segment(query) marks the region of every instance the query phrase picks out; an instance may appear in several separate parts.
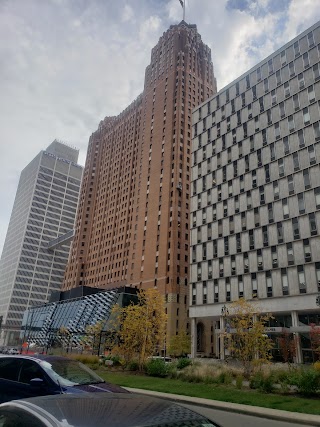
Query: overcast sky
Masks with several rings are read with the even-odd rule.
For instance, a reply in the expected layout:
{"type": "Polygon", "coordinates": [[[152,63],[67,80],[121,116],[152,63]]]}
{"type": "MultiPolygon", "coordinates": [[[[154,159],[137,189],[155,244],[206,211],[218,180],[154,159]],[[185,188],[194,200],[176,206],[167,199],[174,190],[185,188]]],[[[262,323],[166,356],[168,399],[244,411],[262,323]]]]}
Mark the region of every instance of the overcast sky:
{"type": "MultiPolygon", "coordinates": [[[[20,173],[38,152],[57,138],[80,148],[80,163],[84,165],[88,138],[105,116],[119,114],[143,89],[144,71],[149,62],[151,50],[162,34],[171,24],[180,22],[182,18],[182,9],[178,0],[0,0],[0,204],[0,254],[4,241],[20,173]]],[[[211,49],[218,90],[224,86],[285,43],[320,19],[319,0],[187,0],[186,21],[197,25],[203,40],[211,49]]]]}

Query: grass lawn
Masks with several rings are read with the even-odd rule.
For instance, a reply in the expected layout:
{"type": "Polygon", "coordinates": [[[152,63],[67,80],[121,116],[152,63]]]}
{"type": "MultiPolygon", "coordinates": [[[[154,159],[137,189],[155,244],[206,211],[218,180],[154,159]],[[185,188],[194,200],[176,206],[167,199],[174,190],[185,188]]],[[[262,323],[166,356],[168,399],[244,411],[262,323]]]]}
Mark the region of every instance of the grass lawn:
{"type": "Polygon", "coordinates": [[[227,402],[257,406],[310,414],[320,415],[320,399],[305,398],[293,396],[286,396],[274,394],[267,394],[251,390],[237,390],[231,386],[212,384],[194,383],[190,383],[175,379],[150,377],[132,373],[100,370],[96,372],[107,381],[117,384],[121,386],[155,391],[209,399],[227,402]]]}

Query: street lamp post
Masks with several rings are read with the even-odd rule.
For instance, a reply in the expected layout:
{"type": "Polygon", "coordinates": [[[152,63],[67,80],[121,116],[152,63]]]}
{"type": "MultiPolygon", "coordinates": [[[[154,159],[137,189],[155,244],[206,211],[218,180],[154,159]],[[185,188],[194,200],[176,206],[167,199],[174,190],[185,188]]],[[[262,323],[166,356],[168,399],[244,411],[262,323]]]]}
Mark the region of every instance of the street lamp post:
{"type": "MultiPolygon", "coordinates": [[[[221,309],[220,329],[224,330],[223,331],[220,335],[220,356],[221,360],[224,360],[225,358],[225,349],[224,347],[225,343],[225,339],[224,334],[226,331],[225,326],[225,322],[228,315],[229,317],[229,311],[226,305],[224,304],[221,309]]],[[[229,325],[227,325],[227,328],[229,328],[229,325]]]]}

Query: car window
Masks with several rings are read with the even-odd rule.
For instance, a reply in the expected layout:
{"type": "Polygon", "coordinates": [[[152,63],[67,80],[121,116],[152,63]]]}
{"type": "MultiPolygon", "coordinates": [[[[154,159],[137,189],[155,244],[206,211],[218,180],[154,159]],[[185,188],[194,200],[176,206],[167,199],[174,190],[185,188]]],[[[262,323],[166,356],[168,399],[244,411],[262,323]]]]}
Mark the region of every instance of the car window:
{"type": "Polygon", "coordinates": [[[12,412],[9,410],[0,410],[0,427],[46,427],[46,425],[34,416],[26,412],[26,411],[15,408],[12,408],[12,412]]]}
{"type": "Polygon", "coordinates": [[[32,361],[27,360],[23,360],[22,362],[22,366],[20,372],[19,378],[19,382],[29,384],[31,380],[31,379],[38,378],[44,380],[44,374],[42,370],[38,364],[32,361]]]}
{"type": "Polygon", "coordinates": [[[5,358],[1,358],[0,361],[0,378],[8,380],[17,381],[18,381],[18,375],[21,362],[20,360],[16,359],[5,358]]]}

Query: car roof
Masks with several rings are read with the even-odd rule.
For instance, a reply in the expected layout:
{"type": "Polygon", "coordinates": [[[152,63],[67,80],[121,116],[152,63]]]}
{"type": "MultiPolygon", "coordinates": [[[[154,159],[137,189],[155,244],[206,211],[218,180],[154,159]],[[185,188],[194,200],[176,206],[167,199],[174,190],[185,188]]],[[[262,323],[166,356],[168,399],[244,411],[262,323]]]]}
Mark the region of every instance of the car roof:
{"type": "Polygon", "coordinates": [[[105,427],[107,419],[108,421],[108,427],[133,427],[169,425],[179,425],[173,423],[180,423],[193,422],[189,425],[213,425],[211,422],[201,415],[170,401],[148,396],[143,396],[138,394],[102,393],[87,393],[84,395],[77,395],[71,394],[67,395],[47,396],[43,396],[22,400],[9,402],[0,406],[0,408],[8,407],[25,408],[49,418],[53,417],[61,422],[65,422],[75,427],[89,425],[97,427],[105,427]]]}

